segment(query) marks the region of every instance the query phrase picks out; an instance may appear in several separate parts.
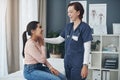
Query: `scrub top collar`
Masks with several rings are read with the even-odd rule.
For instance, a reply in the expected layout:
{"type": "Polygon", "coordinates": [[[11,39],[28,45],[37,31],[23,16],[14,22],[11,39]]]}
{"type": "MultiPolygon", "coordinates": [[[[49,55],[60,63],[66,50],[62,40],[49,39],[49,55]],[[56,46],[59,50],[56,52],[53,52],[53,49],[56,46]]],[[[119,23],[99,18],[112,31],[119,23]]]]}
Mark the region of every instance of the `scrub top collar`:
{"type": "Polygon", "coordinates": [[[73,32],[77,32],[75,31],[78,30],[78,29],[82,23],[82,20],[77,27],[75,30],[73,27],[74,23],[72,23],[72,28],[73,32]]]}

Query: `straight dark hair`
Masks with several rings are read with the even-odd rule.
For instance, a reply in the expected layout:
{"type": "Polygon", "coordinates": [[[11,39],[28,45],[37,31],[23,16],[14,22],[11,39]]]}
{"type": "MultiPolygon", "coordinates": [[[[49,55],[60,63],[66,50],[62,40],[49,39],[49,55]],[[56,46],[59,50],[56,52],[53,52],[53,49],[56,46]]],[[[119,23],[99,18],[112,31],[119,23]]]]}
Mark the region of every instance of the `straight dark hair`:
{"type": "Polygon", "coordinates": [[[79,19],[82,20],[84,12],[84,9],[81,3],[77,2],[73,2],[69,4],[68,3],[68,8],[70,6],[74,6],[74,8],[76,11],[80,11],[79,19]]]}
{"type": "Polygon", "coordinates": [[[27,41],[27,34],[30,36],[32,36],[31,30],[35,30],[37,28],[37,24],[39,24],[39,22],[37,21],[30,21],[32,22],[28,23],[26,30],[27,31],[24,31],[22,36],[23,42],[23,47],[22,56],[25,57],[25,55],[24,51],[25,45],[27,41]]]}

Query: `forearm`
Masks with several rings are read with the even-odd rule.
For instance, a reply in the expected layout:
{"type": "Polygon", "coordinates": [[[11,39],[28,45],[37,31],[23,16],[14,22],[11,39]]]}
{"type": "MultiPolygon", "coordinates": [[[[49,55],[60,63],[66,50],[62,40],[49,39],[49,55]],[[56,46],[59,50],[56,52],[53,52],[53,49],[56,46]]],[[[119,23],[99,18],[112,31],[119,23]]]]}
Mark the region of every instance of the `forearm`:
{"type": "Polygon", "coordinates": [[[85,42],[84,45],[84,50],[85,48],[84,53],[84,57],[83,64],[87,64],[88,65],[89,60],[89,56],[91,49],[91,41],[87,41],[89,42],[85,42]]]}
{"type": "Polygon", "coordinates": [[[44,38],[44,41],[47,43],[55,44],[59,44],[63,42],[64,42],[65,39],[63,37],[59,36],[60,37],[52,38],[44,38]]]}
{"type": "Polygon", "coordinates": [[[50,70],[52,67],[52,66],[47,60],[46,58],[46,62],[44,63],[50,70]]]}

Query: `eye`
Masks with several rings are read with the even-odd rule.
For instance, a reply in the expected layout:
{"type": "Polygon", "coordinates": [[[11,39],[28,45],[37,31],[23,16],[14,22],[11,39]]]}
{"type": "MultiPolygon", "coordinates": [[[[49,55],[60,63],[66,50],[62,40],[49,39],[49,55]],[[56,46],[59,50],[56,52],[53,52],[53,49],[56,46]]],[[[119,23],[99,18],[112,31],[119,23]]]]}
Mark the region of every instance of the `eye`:
{"type": "Polygon", "coordinates": [[[39,26],[39,28],[42,28],[42,26],[39,26]]]}

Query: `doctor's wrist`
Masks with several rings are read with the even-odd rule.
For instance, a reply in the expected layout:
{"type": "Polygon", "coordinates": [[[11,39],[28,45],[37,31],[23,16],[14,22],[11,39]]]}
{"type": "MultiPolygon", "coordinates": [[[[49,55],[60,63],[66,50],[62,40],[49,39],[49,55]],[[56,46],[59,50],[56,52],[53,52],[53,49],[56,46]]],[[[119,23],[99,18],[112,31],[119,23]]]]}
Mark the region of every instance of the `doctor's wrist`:
{"type": "Polygon", "coordinates": [[[88,64],[84,64],[82,65],[88,67],[88,64]]]}

